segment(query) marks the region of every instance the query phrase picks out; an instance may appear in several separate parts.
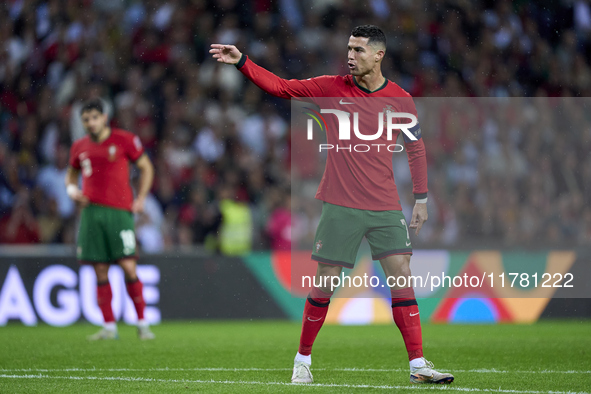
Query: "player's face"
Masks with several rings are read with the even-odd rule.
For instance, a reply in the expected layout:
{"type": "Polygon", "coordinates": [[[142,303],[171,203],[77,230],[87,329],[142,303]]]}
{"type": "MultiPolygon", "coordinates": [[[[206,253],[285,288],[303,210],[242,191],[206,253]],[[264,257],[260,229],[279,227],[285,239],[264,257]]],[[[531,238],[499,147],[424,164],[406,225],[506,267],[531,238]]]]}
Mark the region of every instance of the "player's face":
{"type": "Polygon", "coordinates": [[[97,137],[104,129],[107,123],[107,115],[101,113],[95,109],[91,109],[93,110],[83,112],[81,116],[82,121],[84,129],[88,133],[93,137],[97,137]]]}
{"type": "Polygon", "coordinates": [[[348,44],[348,66],[351,74],[357,76],[365,75],[374,69],[383,55],[383,51],[376,51],[375,47],[368,44],[369,38],[363,37],[358,37],[350,36],[348,44]]]}

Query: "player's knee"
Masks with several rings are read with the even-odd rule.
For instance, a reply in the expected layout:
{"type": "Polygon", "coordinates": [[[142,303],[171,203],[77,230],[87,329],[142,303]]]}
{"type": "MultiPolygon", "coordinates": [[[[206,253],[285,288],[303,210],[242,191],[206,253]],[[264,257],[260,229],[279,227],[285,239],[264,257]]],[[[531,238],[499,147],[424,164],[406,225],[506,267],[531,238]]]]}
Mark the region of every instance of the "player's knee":
{"type": "Polygon", "coordinates": [[[409,264],[405,264],[407,265],[403,265],[399,266],[397,271],[396,276],[398,276],[409,277],[411,274],[411,272],[409,264]]]}
{"type": "Polygon", "coordinates": [[[133,260],[122,260],[118,262],[124,272],[125,280],[128,281],[133,281],[137,279],[136,266],[136,262],[133,260]]]}
{"type": "Polygon", "coordinates": [[[124,270],[124,275],[126,283],[127,282],[133,282],[137,280],[137,274],[134,268],[133,270],[127,271],[124,270]]]}
{"type": "Polygon", "coordinates": [[[97,280],[97,283],[104,283],[108,281],[108,274],[109,266],[106,264],[95,264],[94,267],[95,272],[97,280]]]}
{"type": "Polygon", "coordinates": [[[388,276],[393,276],[397,277],[402,276],[407,277],[411,275],[410,264],[410,255],[394,255],[386,258],[380,261],[384,270],[385,274],[388,276]]]}

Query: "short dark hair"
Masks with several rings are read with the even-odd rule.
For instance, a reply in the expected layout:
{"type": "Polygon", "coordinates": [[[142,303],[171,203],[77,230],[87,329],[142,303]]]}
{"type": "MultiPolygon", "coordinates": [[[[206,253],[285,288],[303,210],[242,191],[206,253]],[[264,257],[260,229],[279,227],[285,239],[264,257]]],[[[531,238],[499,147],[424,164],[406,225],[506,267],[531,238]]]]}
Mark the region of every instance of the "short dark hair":
{"type": "Polygon", "coordinates": [[[101,99],[99,98],[94,98],[88,100],[84,102],[80,111],[80,115],[81,115],[85,112],[89,111],[96,110],[102,114],[104,113],[104,105],[101,99]]]}
{"type": "Polygon", "coordinates": [[[368,38],[368,44],[372,44],[381,43],[386,49],[386,37],[383,31],[378,27],[374,25],[362,25],[354,28],[350,34],[354,37],[363,37],[368,38]]]}

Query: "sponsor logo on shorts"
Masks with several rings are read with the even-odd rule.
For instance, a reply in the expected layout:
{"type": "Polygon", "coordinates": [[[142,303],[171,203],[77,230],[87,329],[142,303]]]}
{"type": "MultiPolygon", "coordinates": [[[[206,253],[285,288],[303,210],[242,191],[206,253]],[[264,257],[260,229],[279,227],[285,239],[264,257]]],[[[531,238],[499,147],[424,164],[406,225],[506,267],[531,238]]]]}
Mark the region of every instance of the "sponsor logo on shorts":
{"type": "Polygon", "coordinates": [[[315,249],[317,254],[318,253],[320,249],[321,249],[323,245],[321,240],[319,240],[315,245],[315,249]]]}
{"type": "Polygon", "coordinates": [[[416,313],[412,314],[414,313],[410,313],[411,318],[412,317],[420,314],[419,313],[419,312],[416,313]]]}

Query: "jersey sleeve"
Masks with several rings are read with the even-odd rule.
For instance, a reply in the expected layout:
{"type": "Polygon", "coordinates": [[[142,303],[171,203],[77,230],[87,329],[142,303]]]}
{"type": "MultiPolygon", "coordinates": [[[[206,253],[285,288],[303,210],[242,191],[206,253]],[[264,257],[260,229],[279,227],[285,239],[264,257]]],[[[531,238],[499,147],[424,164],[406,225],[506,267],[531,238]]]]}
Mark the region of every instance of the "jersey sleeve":
{"type": "Polygon", "coordinates": [[[125,143],[124,145],[125,153],[129,160],[133,162],[137,161],[142,155],[144,153],[144,149],[140,140],[139,136],[135,135],[131,133],[127,132],[124,139],[125,143]]]}
{"type": "Polygon", "coordinates": [[[250,80],[263,90],[268,93],[274,96],[287,99],[292,98],[315,97],[326,97],[329,86],[334,82],[335,76],[323,76],[301,80],[293,79],[289,80],[281,78],[250,60],[247,55],[243,55],[236,67],[250,80]]]}
{"type": "Polygon", "coordinates": [[[75,169],[79,170],[81,167],[78,152],[77,154],[78,148],[77,150],[78,144],[74,143],[71,147],[70,150],[69,165],[75,169]]]}
{"type": "MultiPolygon", "coordinates": [[[[403,133],[404,140],[406,148],[413,186],[413,193],[416,199],[422,199],[427,197],[428,185],[427,164],[425,146],[422,137],[420,123],[418,123],[413,127],[408,129],[417,140],[413,140],[403,133]]],[[[405,100],[404,111],[412,114],[418,118],[416,107],[411,97],[405,100]]]]}

